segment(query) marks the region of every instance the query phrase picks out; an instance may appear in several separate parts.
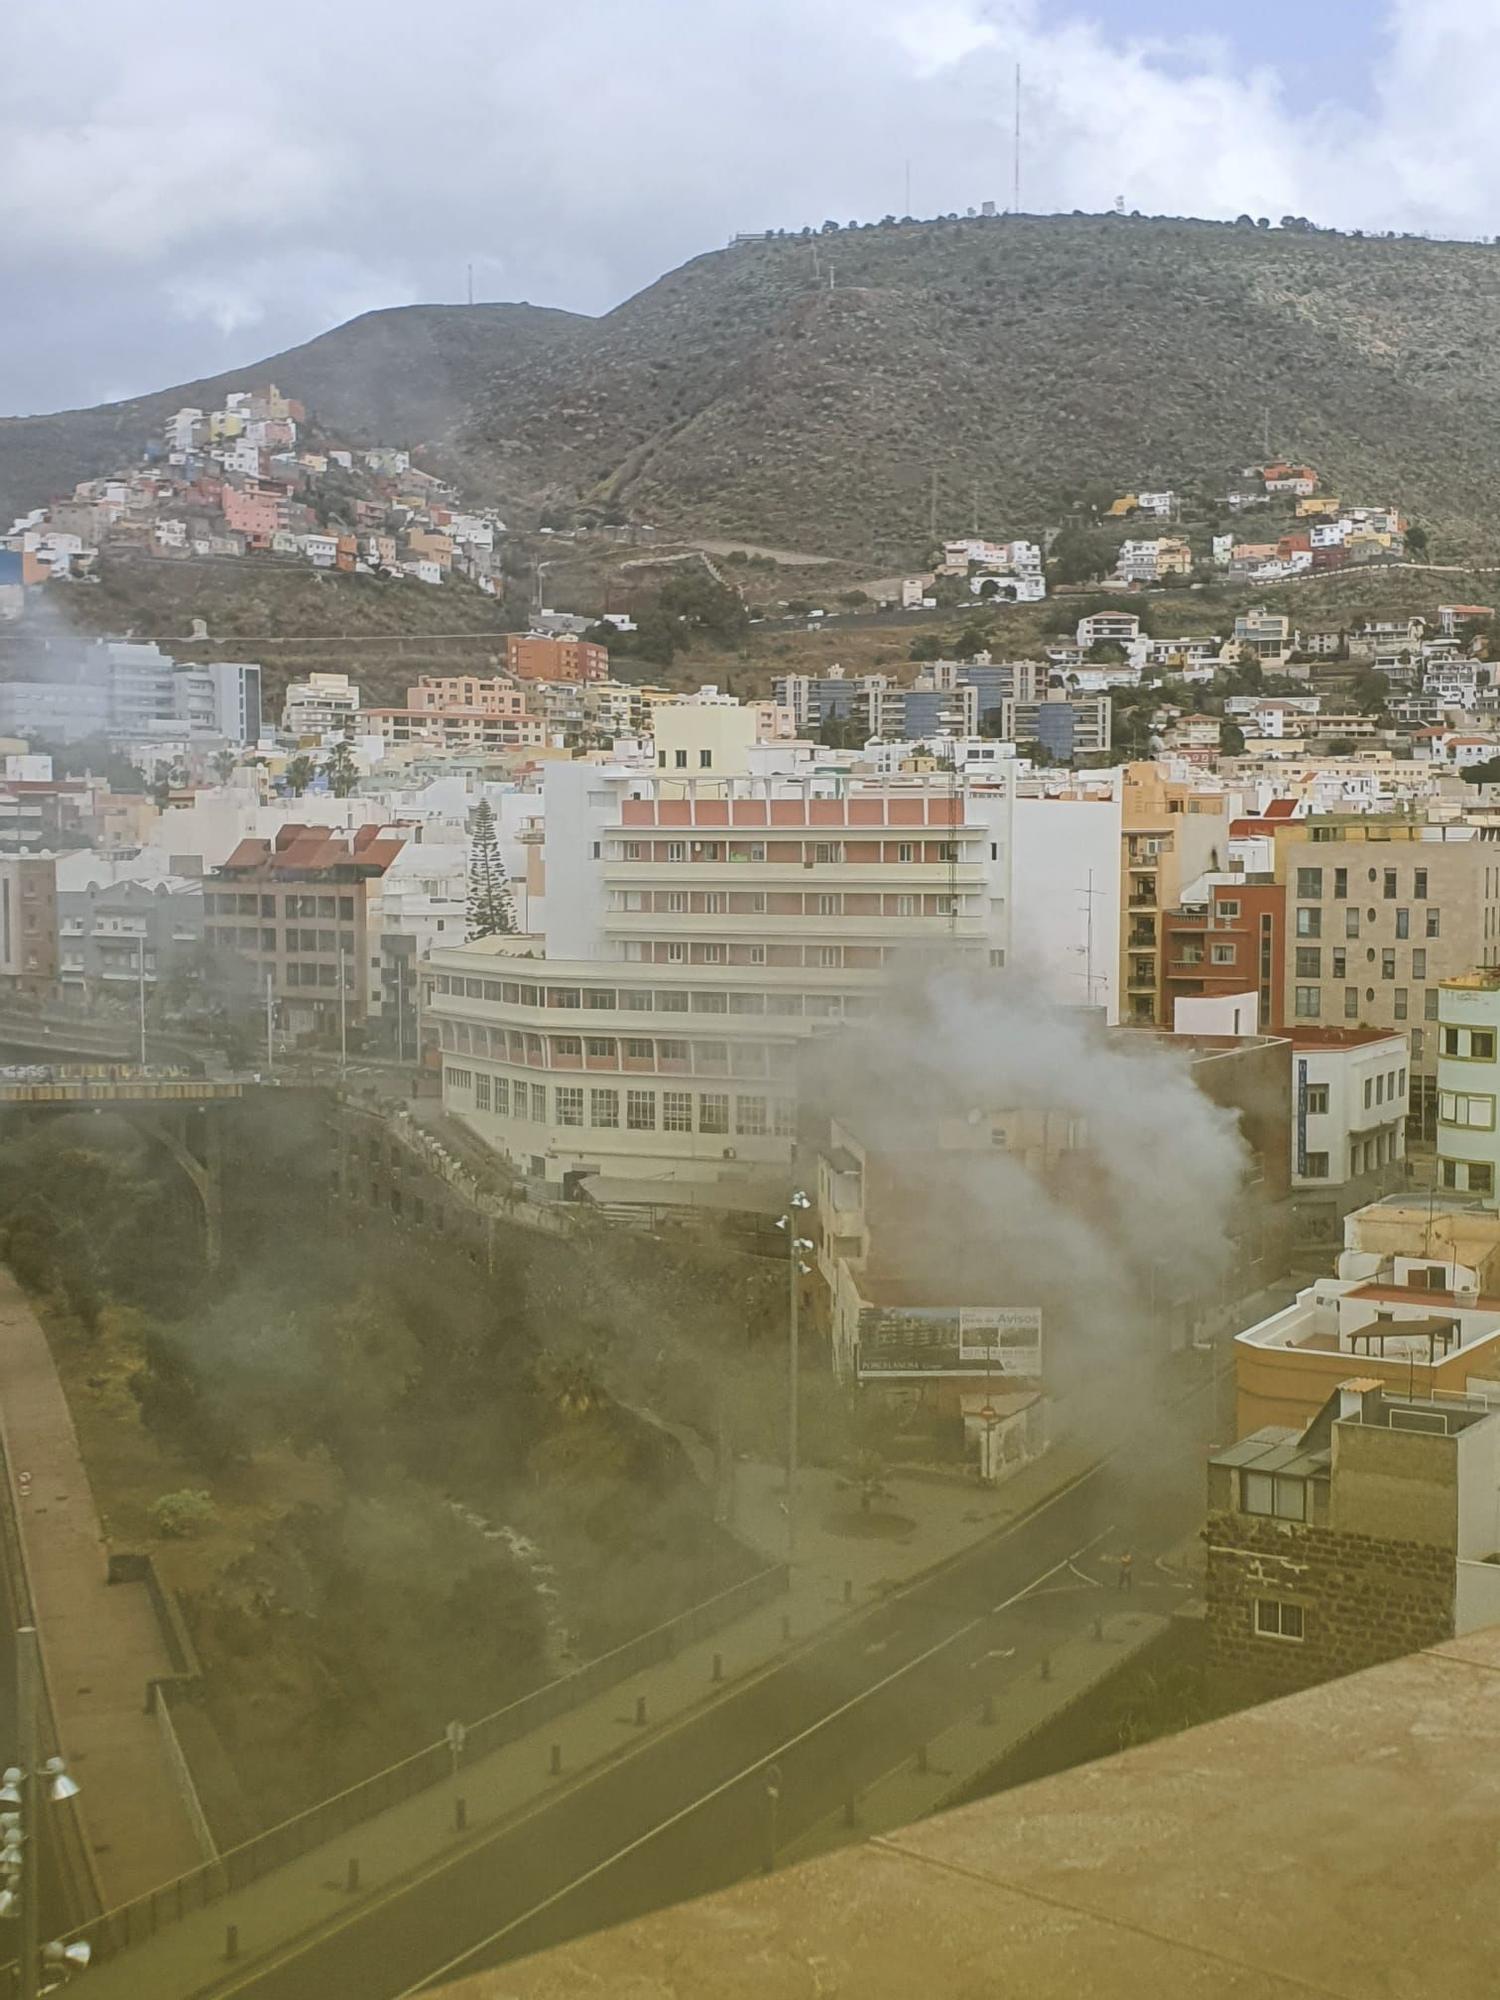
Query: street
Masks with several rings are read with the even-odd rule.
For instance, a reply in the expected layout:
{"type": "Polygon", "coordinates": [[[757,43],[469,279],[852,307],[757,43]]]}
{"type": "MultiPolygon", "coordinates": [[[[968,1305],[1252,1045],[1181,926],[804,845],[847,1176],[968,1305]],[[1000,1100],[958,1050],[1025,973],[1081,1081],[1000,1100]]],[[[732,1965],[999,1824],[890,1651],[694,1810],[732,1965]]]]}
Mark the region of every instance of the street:
{"type": "Polygon", "coordinates": [[[329,1927],[281,1955],[231,1976],[211,1990],[263,2000],[390,2000],[726,1884],[768,1865],[773,1834],[778,1846],[789,1844],[961,1714],[991,1695],[1002,1723],[1006,1685],[1032,1674],[1061,1634],[1083,1631],[1114,1596],[1117,1553],[1133,1550],[1138,1594],[1160,1587],[1166,1609],[1173,1586],[1158,1580],[1154,1559],[1190,1537],[1202,1515],[1202,1442],[1212,1434],[1215,1381],[1208,1381],[1124,1454],[1086,1474],[1008,1532],[913,1586],[873,1612],[841,1623],[825,1640],[560,1789],[552,1798],[399,1887],[338,1919],[339,1884],[329,1883],[329,1927]]]}

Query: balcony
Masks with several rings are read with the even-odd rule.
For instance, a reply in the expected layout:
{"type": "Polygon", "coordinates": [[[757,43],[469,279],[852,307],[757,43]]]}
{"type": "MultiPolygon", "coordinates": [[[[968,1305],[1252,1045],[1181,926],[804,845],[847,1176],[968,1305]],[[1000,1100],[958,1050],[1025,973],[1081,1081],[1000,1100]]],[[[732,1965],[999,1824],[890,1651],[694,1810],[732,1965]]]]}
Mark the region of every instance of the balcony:
{"type": "Polygon", "coordinates": [[[1127,936],[1127,948],[1131,950],[1155,950],[1157,942],[1154,927],[1137,925],[1127,936]]]}

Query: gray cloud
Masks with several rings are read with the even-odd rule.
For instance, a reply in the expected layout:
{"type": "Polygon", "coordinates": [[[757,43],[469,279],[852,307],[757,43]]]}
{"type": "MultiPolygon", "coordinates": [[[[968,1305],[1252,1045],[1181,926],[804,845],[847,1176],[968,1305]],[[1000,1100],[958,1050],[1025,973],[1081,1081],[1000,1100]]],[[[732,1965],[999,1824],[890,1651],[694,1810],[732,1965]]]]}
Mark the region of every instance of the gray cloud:
{"type": "Polygon", "coordinates": [[[1214,39],[1140,39],[1141,9],[1101,0],[1097,26],[1022,0],[658,0],[562,0],[547,10],[509,0],[458,0],[425,19],[383,0],[274,1],[233,20],[192,0],[159,0],[148,12],[90,0],[48,17],[47,33],[12,39],[0,81],[0,171],[7,198],[0,250],[0,409],[16,413],[128,394],[246,362],[374,306],[462,297],[470,261],[477,294],[599,311],[735,230],[902,212],[908,160],[916,214],[1008,197],[1011,65],[1024,62],[1029,135],[1023,206],[1103,209],[1118,193],[1146,212],[1309,214],[1324,222],[1468,232],[1500,226],[1485,149],[1431,148],[1434,105],[1449,129],[1484,128],[1500,65],[1500,5],[1476,0],[1387,0],[1382,61],[1367,105],[1310,119],[1268,68],[1248,67],[1214,39]]]}

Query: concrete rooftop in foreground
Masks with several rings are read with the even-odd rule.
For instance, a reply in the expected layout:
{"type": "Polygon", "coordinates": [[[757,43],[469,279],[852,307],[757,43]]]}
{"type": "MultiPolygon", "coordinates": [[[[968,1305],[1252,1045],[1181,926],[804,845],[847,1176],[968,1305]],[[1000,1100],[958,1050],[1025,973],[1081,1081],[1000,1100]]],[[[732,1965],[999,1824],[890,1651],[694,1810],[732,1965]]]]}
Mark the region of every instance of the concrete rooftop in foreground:
{"type": "Polygon", "coordinates": [[[448,2000],[911,2000],[1128,1996],[1134,2000],[1285,2000],[1312,1995],[1349,2000],[1479,2000],[1500,1990],[1500,1628],[1493,1629],[1054,1777],[812,1862],[441,1989],[448,2000]]]}

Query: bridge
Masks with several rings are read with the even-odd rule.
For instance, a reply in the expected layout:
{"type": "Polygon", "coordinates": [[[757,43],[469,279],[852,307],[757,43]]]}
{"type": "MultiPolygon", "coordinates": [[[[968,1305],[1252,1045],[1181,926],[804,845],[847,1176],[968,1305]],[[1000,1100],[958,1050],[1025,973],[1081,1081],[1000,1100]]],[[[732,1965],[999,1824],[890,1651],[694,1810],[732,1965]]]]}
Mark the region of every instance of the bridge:
{"type": "Polygon", "coordinates": [[[202,1214],[204,1258],[211,1271],[221,1262],[223,1225],[222,1164],[223,1118],[228,1105],[275,1087],[254,1078],[193,1076],[179,1069],[96,1063],[0,1067],[0,1132],[23,1131],[57,1115],[93,1111],[122,1115],[166,1153],[194,1190],[202,1214]]]}

